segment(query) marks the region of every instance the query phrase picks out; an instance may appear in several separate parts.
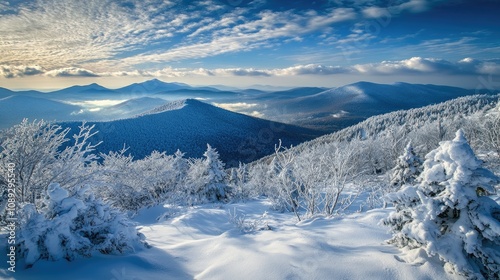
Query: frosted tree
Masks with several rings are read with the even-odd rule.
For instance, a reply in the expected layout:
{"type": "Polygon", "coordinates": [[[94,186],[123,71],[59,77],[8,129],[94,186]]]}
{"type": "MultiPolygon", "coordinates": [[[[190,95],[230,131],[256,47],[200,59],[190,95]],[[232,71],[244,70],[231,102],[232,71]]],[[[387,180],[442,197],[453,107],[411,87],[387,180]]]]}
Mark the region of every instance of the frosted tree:
{"type": "Polygon", "coordinates": [[[302,184],[296,177],[296,173],[294,170],[294,164],[297,155],[292,150],[282,147],[281,139],[279,143],[275,148],[275,154],[267,172],[268,183],[270,186],[267,193],[273,202],[273,205],[276,209],[292,211],[300,222],[301,219],[299,211],[301,207],[300,202],[300,195],[302,184]]]}
{"type": "Polygon", "coordinates": [[[233,199],[243,200],[251,197],[252,196],[250,188],[246,185],[249,180],[249,176],[248,172],[247,165],[240,162],[238,168],[231,168],[229,178],[229,183],[232,189],[233,199]]]}
{"type": "Polygon", "coordinates": [[[125,215],[112,208],[101,200],[97,199],[85,189],[79,189],[72,196],[58,184],[49,184],[46,194],[45,205],[40,211],[36,211],[31,203],[26,205],[21,209],[20,229],[18,246],[21,254],[29,268],[39,259],[51,260],[58,260],[65,259],[70,261],[79,257],[89,257],[97,253],[108,254],[119,254],[142,247],[144,236],[138,233],[134,225],[127,219],[125,215]]]}
{"type": "Polygon", "coordinates": [[[405,184],[413,184],[421,172],[422,166],[422,160],[417,156],[410,141],[405,148],[403,154],[399,157],[396,162],[396,166],[391,170],[390,179],[390,184],[393,186],[401,186],[405,184]]]}
{"type": "Polygon", "coordinates": [[[482,136],[481,141],[484,147],[488,149],[493,150],[496,154],[499,159],[500,157],[500,102],[498,107],[497,105],[497,110],[496,114],[491,114],[486,116],[485,118],[481,119],[481,124],[482,122],[481,128],[482,136]]]}
{"type": "Polygon", "coordinates": [[[95,170],[89,167],[95,166],[97,157],[93,153],[97,145],[91,144],[88,140],[97,133],[92,131],[95,126],[89,126],[84,123],[80,126],[79,132],[73,136],[73,142],[69,142],[68,135],[70,129],[64,129],[60,126],[43,121],[35,121],[30,123],[26,118],[20,123],[2,133],[0,143],[0,174],[8,174],[1,168],[6,168],[9,162],[15,164],[14,168],[17,186],[18,202],[35,203],[35,206],[39,206],[36,202],[45,191],[51,182],[56,181],[66,189],[71,189],[90,181],[95,170]]]}
{"type": "Polygon", "coordinates": [[[490,171],[482,167],[482,162],[478,160],[465,138],[463,133],[460,129],[452,141],[443,141],[438,148],[427,154],[424,164],[424,169],[420,177],[421,183],[414,187],[408,187],[395,194],[396,212],[392,214],[383,222],[392,227],[394,234],[391,241],[401,247],[416,248],[423,248],[429,256],[437,256],[446,263],[445,267],[449,272],[461,274],[471,278],[500,279],[500,206],[487,195],[495,192],[494,184],[498,183],[498,178],[490,171]]]}
{"type": "Polygon", "coordinates": [[[207,149],[204,154],[205,159],[203,163],[205,169],[204,176],[206,177],[207,181],[205,188],[206,195],[209,201],[220,201],[224,200],[228,197],[229,193],[229,189],[225,181],[226,173],[224,167],[224,163],[220,160],[219,153],[207,143],[207,149]]]}
{"type": "Polygon", "coordinates": [[[191,205],[196,204],[219,201],[224,201],[228,199],[230,194],[230,187],[225,183],[226,174],[224,167],[224,163],[220,160],[218,152],[207,143],[207,150],[205,151],[203,159],[196,159],[191,161],[186,181],[186,185],[184,187],[184,192],[187,192],[187,203],[191,205]]]}
{"type": "Polygon", "coordinates": [[[325,189],[325,195],[323,205],[323,212],[328,215],[344,212],[353,202],[358,193],[352,193],[348,195],[344,195],[346,191],[347,185],[365,172],[362,159],[363,155],[360,154],[359,147],[362,141],[354,141],[352,142],[342,142],[334,143],[329,146],[324,146],[325,167],[323,172],[327,175],[324,180],[326,181],[328,185],[325,189]]]}

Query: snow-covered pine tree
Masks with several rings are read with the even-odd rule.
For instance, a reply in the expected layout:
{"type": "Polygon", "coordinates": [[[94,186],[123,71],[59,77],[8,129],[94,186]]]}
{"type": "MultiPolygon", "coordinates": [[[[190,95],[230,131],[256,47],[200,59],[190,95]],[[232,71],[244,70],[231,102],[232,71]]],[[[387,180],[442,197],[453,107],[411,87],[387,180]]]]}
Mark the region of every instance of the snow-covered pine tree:
{"type": "Polygon", "coordinates": [[[204,154],[205,159],[204,164],[205,169],[204,176],[206,177],[206,181],[205,192],[206,196],[209,201],[222,201],[227,199],[230,193],[230,190],[225,181],[226,175],[224,168],[224,163],[220,160],[219,153],[207,143],[207,149],[204,154]]]}
{"type": "Polygon", "coordinates": [[[136,231],[135,227],[124,214],[112,208],[101,200],[97,199],[85,189],[78,190],[75,194],[71,195],[57,183],[51,183],[47,190],[46,206],[38,211],[34,208],[33,204],[27,204],[21,210],[21,218],[18,247],[21,255],[24,259],[28,268],[40,259],[55,260],[65,259],[70,261],[78,257],[88,257],[96,253],[111,254],[120,254],[142,246],[144,236],[136,231]]]}
{"type": "Polygon", "coordinates": [[[383,222],[392,226],[394,233],[391,241],[401,247],[418,248],[423,248],[429,256],[437,256],[445,262],[445,268],[450,272],[464,275],[469,278],[500,279],[500,205],[486,195],[495,192],[494,184],[498,183],[498,178],[490,171],[482,167],[482,162],[478,160],[465,138],[463,133],[460,129],[452,141],[443,141],[438,148],[427,154],[424,164],[424,169],[420,177],[420,184],[415,187],[408,187],[395,194],[396,198],[401,198],[401,202],[396,201],[396,212],[392,214],[383,222]],[[413,207],[408,209],[407,204],[413,207]]]}
{"type": "Polygon", "coordinates": [[[230,187],[225,183],[226,173],[224,169],[224,163],[220,160],[218,152],[207,143],[207,149],[204,154],[205,159],[196,159],[191,162],[185,187],[184,188],[187,193],[187,203],[192,205],[197,204],[210,202],[223,201],[228,200],[230,193],[230,187]]]}
{"type": "Polygon", "coordinates": [[[402,155],[398,158],[396,162],[396,166],[391,170],[390,178],[390,182],[391,186],[399,187],[405,184],[413,184],[418,176],[420,175],[422,168],[422,160],[417,156],[410,141],[406,146],[402,155]]]}

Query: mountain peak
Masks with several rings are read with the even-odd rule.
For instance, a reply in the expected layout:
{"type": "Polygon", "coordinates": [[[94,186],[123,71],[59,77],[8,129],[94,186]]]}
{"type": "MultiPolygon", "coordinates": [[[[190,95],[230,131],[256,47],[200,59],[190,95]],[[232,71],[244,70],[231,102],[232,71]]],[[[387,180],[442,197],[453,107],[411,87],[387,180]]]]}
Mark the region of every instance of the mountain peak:
{"type": "Polygon", "coordinates": [[[139,83],[135,83],[124,87],[116,90],[119,92],[128,93],[145,93],[152,94],[177,90],[191,88],[189,85],[180,83],[170,83],[162,81],[158,79],[154,78],[154,79],[149,80],[139,83]]]}

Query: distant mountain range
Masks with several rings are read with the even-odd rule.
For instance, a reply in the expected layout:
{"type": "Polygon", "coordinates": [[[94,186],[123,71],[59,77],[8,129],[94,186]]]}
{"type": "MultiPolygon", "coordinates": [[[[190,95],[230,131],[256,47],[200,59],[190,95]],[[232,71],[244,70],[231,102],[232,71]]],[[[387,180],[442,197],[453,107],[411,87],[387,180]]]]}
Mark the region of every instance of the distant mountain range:
{"type": "MultiPolygon", "coordinates": [[[[274,146],[281,139],[285,146],[295,145],[317,137],[321,134],[312,130],[290,125],[260,119],[229,111],[192,99],[188,99],[165,104],[156,109],[133,118],[106,122],[90,122],[99,133],[90,140],[95,143],[103,141],[96,151],[103,153],[121,150],[124,146],[129,147],[128,151],[136,158],[143,158],[155,150],[162,151],[172,154],[178,149],[186,153],[186,157],[202,157],[208,143],[218,150],[223,160],[231,166],[236,165],[240,162],[249,162],[274,152],[274,146]]],[[[70,127],[75,133],[82,122],[66,122],[60,124],[64,127],[70,127]]]]}
{"type": "Polygon", "coordinates": [[[400,83],[390,85],[365,82],[360,82],[332,89],[312,88],[300,88],[282,92],[262,94],[253,99],[248,99],[248,102],[264,104],[251,108],[259,111],[270,119],[279,119],[296,124],[315,128],[330,132],[340,129],[359,122],[369,117],[393,111],[420,107],[441,102],[463,96],[474,94],[475,91],[456,87],[400,83]],[[283,96],[291,96],[286,98],[283,96]]]}
{"type": "Polygon", "coordinates": [[[307,127],[329,133],[359,122],[369,117],[397,110],[415,108],[441,102],[462,96],[474,94],[475,90],[444,86],[397,83],[391,85],[360,82],[336,88],[305,87],[276,91],[266,91],[258,89],[247,89],[241,90],[229,88],[196,87],[181,83],[169,83],[154,79],[116,89],[109,89],[98,84],[80,85],[46,93],[35,91],[22,91],[16,92],[0,87],[0,129],[4,129],[20,121],[25,117],[42,119],[71,121],[75,120],[104,121],[129,118],[160,106],[169,101],[191,98],[202,100],[241,113],[275,121],[307,127]],[[89,106],[88,101],[111,100],[121,104],[110,106],[89,106]],[[43,102],[39,99],[45,99],[51,102],[43,102]],[[4,99],[11,96],[16,98],[4,99]],[[26,108],[18,110],[12,108],[26,108]]]}

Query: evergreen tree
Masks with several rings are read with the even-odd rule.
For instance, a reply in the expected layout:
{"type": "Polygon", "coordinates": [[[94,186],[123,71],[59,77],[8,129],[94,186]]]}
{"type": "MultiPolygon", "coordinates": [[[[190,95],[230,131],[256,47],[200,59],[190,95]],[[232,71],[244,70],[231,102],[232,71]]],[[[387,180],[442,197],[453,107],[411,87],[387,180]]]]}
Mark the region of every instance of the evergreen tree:
{"type": "Polygon", "coordinates": [[[410,141],[405,148],[403,153],[397,160],[396,165],[391,171],[390,184],[393,186],[401,186],[405,184],[413,184],[418,176],[420,175],[422,168],[422,160],[415,154],[414,149],[410,141]]]}
{"type": "Polygon", "coordinates": [[[224,163],[220,160],[218,152],[207,143],[207,149],[204,155],[205,159],[196,159],[191,161],[188,176],[184,190],[187,196],[187,204],[191,205],[219,201],[224,201],[228,199],[230,192],[230,187],[225,183],[226,174],[224,167],[224,163]]]}
{"type": "Polygon", "coordinates": [[[428,154],[424,163],[424,169],[420,177],[421,183],[414,187],[408,187],[395,194],[392,200],[396,205],[396,212],[391,214],[383,223],[391,226],[394,234],[390,242],[394,243],[401,247],[415,248],[422,247],[429,256],[437,256],[446,263],[445,267],[451,272],[458,273],[470,278],[500,279],[500,206],[486,194],[495,193],[494,184],[498,183],[498,178],[490,171],[482,167],[482,162],[478,160],[465,138],[463,132],[459,129],[454,140],[441,142],[439,147],[428,154]]]}
{"type": "Polygon", "coordinates": [[[224,168],[224,163],[220,159],[219,153],[207,143],[207,149],[204,154],[205,159],[203,164],[205,168],[204,176],[206,177],[206,184],[205,188],[206,196],[209,201],[222,201],[228,198],[230,190],[225,181],[226,175],[224,168]]]}

